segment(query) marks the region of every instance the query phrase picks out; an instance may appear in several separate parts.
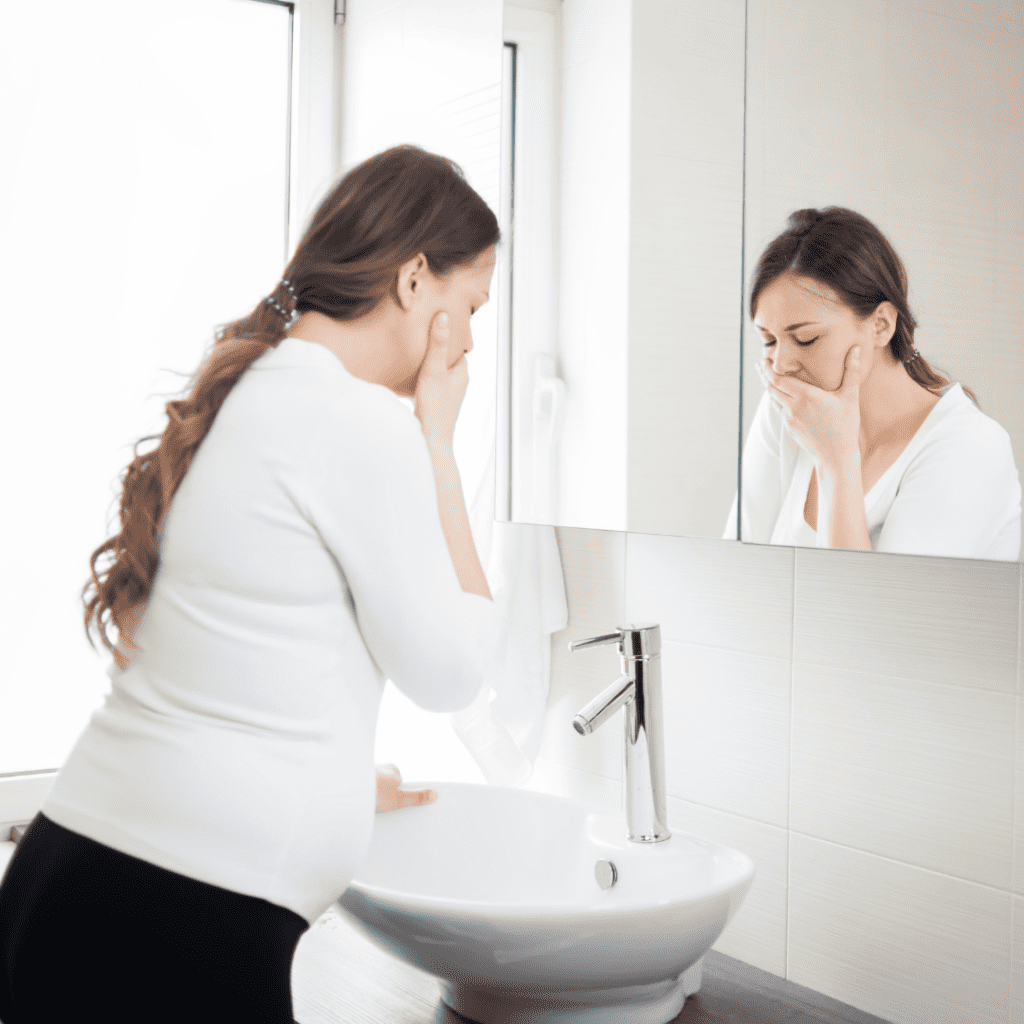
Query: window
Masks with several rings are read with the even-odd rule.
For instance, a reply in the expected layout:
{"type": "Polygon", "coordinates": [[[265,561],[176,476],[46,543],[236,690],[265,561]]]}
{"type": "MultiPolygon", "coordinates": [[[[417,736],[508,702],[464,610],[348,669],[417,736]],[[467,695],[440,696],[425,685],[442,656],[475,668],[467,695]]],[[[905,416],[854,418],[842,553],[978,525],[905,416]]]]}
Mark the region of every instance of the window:
{"type": "Polygon", "coordinates": [[[179,0],[169,5],[110,0],[101,5],[52,0],[45,4],[10,5],[4,12],[5,55],[0,65],[0,93],[5,96],[0,221],[3,225],[5,400],[0,407],[6,482],[0,515],[6,551],[0,620],[0,774],[59,767],[109,686],[107,649],[93,650],[84,637],[80,596],[92,551],[117,529],[120,475],[131,459],[134,441],[164,429],[164,403],[180,394],[211,340],[216,325],[248,313],[278,280],[314,196],[331,179],[321,140],[333,138],[320,78],[315,126],[300,104],[304,133],[318,139],[313,162],[297,164],[289,142],[299,137],[291,97],[294,47],[306,60],[302,89],[330,70],[332,12],[330,0],[179,0]],[[305,183],[296,195],[296,165],[305,183]]]}
{"type": "Polygon", "coordinates": [[[549,523],[557,522],[557,456],[565,387],[558,378],[559,261],[558,256],[561,65],[560,46],[561,4],[555,0],[532,0],[524,6],[505,0],[503,29],[506,51],[503,80],[503,179],[502,230],[510,240],[500,272],[512,300],[501,324],[499,395],[499,430],[497,472],[496,516],[520,522],[549,523]]]}

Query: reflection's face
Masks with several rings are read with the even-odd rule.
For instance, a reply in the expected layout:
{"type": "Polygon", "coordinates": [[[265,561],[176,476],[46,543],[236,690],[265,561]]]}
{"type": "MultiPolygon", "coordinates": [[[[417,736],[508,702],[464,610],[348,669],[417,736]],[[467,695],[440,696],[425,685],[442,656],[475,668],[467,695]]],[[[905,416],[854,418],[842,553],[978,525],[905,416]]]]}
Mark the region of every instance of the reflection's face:
{"type": "Polygon", "coordinates": [[[754,323],[762,334],[766,354],[770,359],[776,374],[795,377],[824,390],[835,391],[842,385],[847,355],[858,344],[861,349],[862,382],[870,374],[873,363],[882,355],[879,350],[887,346],[895,329],[896,319],[890,316],[890,303],[884,303],[870,316],[862,320],[828,288],[813,280],[787,273],[780,276],[759,294],[754,323]]]}

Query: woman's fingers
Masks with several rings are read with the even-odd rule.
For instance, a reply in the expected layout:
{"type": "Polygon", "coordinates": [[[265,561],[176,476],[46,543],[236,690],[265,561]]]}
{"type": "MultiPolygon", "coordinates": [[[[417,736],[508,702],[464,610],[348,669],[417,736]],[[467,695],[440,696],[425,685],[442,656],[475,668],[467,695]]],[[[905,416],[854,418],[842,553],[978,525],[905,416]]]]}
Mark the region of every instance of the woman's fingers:
{"type": "Polygon", "coordinates": [[[448,314],[441,312],[433,318],[430,325],[427,352],[420,370],[416,393],[416,415],[420,420],[428,442],[451,443],[455,426],[468,383],[468,368],[464,354],[452,367],[448,366],[450,334],[448,314]]]}
{"type": "Polygon", "coordinates": [[[376,782],[376,809],[378,813],[390,811],[409,806],[428,804],[436,799],[437,793],[430,789],[404,790],[400,789],[401,775],[396,765],[389,764],[376,766],[377,777],[376,782]]]}
{"type": "Polygon", "coordinates": [[[400,806],[404,806],[421,805],[433,802],[437,796],[436,791],[433,790],[429,789],[413,790],[408,791],[402,790],[398,790],[400,806]]]}

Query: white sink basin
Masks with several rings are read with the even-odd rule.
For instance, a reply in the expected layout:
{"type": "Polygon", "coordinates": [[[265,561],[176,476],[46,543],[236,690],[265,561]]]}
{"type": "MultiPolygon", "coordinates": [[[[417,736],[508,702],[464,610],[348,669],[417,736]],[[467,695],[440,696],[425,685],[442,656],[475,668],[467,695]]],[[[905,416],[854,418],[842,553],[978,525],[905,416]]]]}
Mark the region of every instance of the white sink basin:
{"type": "Polygon", "coordinates": [[[582,803],[528,791],[457,783],[415,783],[438,790],[436,803],[378,815],[365,865],[338,902],[368,936],[397,957],[442,979],[443,1002],[470,1020],[486,1024],[664,1024],[679,1013],[686,997],[699,989],[703,958],[740,906],[754,878],[754,864],[747,855],[675,830],[671,839],[650,846],[627,841],[625,814],[596,813],[582,803]],[[598,860],[612,861],[617,869],[617,883],[604,890],[594,876],[598,860]]]}

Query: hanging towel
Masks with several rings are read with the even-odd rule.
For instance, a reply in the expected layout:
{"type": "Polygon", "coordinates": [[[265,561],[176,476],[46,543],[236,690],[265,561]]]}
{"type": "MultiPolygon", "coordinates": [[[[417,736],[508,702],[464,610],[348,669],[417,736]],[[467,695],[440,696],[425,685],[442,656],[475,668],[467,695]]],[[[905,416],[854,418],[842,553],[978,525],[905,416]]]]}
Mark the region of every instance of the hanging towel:
{"type": "Polygon", "coordinates": [[[490,430],[490,454],[468,510],[474,541],[490,587],[495,607],[495,633],[489,672],[476,700],[467,708],[451,715],[451,725],[491,785],[518,787],[530,777],[542,738],[550,679],[551,634],[566,627],[568,620],[564,581],[554,526],[494,522],[494,430],[492,413],[490,430]]]}

